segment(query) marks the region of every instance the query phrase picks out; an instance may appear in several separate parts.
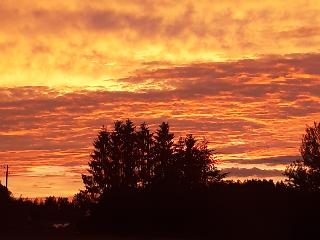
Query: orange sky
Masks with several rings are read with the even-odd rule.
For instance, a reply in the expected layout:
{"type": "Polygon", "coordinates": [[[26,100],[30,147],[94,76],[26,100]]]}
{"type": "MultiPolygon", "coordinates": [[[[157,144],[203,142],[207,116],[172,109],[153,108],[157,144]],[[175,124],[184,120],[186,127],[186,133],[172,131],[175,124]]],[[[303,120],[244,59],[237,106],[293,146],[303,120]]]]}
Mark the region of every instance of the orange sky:
{"type": "MultiPolygon", "coordinates": [[[[1,0],[0,8],[0,164],[10,164],[10,186],[15,196],[21,195],[30,197],[51,195],[70,196],[77,192],[82,186],[80,175],[86,167],[91,149],[91,143],[101,125],[112,125],[113,120],[129,118],[138,124],[145,120],[153,129],[163,121],[168,121],[178,137],[190,132],[199,137],[206,137],[217,151],[221,168],[228,168],[233,178],[260,177],[279,178],[285,165],[299,156],[299,144],[306,125],[319,120],[320,114],[320,5],[319,1],[236,1],[221,1],[215,3],[211,0],[191,1],[157,0],[59,1],[1,0]]],[[[1,170],[0,176],[3,183],[4,175],[1,170]]]]}

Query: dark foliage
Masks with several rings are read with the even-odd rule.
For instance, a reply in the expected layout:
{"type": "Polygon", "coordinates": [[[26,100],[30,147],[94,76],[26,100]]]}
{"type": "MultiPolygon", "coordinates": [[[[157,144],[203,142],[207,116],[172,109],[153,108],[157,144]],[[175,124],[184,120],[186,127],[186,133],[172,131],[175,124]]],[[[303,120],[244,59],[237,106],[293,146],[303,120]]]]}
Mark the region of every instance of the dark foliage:
{"type": "Polygon", "coordinates": [[[143,236],[149,238],[157,236],[172,238],[217,239],[307,239],[312,236],[320,234],[318,226],[319,222],[318,217],[320,213],[319,200],[320,202],[320,193],[303,192],[293,189],[282,183],[275,184],[271,181],[263,180],[250,180],[243,183],[235,182],[216,183],[206,187],[199,187],[191,189],[132,189],[124,191],[118,190],[108,192],[103,195],[99,204],[95,205],[90,216],[82,220],[79,225],[84,233],[107,233],[116,235],[143,236]]]}
{"type": "Polygon", "coordinates": [[[315,123],[314,127],[308,127],[302,141],[301,150],[302,160],[294,163],[287,168],[286,173],[289,178],[288,183],[279,182],[275,184],[271,180],[223,181],[224,176],[214,165],[213,150],[207,147],[207,142],[197,142],[193,136],[189,135],[174,142],[174,137],[167,123],[162,123],[156,132],[152,133],[145,123],[136,128],[128,119],[126,122],[116,121],[112,131],[102,128],[93,144],[94,148],[89,165],[89,175],[82,175],[86,190],[77,193],[71,202],[64,198],[49,197],[43,200],[14,199],[9,191],[0,184],[0,233],[7,239],[12,239],[12,233],[17,233],[19,239],[32,235],[32,239],[48,239],[48,235],[56,239],[95,239],[91,236],[100,235],[103,240],[105,235],[110,236],[151,239],[155,238],[186,239],[287,239],[317,239],[320,235],[319,223],[320,209],[320,196],[318,176],[320,167],[319,161],[320,125],[315,123]]]}
{"type": "MultiPolygon", "coordinates": [[[[5,198],[9,201],[5,202],[0,199],[1,213],[0,230],[5,239],[28,239],[28,235],[34,239],[60,239],[96,239],[91,236],[101,235],[116,236],[125,236],[149,239],[159,238],[170,239],[281,239],[313,239],[320,234],[318,217],[320,213],[319,203],[320,199],[320,192],[299,191],[282,183],[275,184],[271,181],[263,180],[249,180],[242,183],[229,181],[217,183],[204,187],[195,187],[191,189],[138,188],[111,190],[103,194],[99,203],[90,206],[90,212],[84,211],[78,201],[69,202],[65,199],[61,199],[50,197],[43,201],[35,200],[5,198]],[[55,229],[52,224],[60,224],[71,223],[66,229],[55,229]],[[18,234],[17,238],[12,237],[18,234]]],[[[80,196],[81,204],[86,203],[80,196]]]]}
{"type": "Polygon", "coordinates": [[[0,210],[1,214],[0,223],[0,232],[4,235],[14,235],[18,234],[20,235],[37,233],[34,235],[49,234],[54,233],[59,227],[63,226],[65,231],[70,231],[75,228],[75,223],[84,215],[80,207],[71,202],[66,198],[62,198],[48,197],[42,200],[37,199],[33,200],[20,198],[16,199],[10,196],[4,198],[1,193],[0,200],[0,210]]]}
{"type": "MultiPolygon", "coordinates": [[[[136,131],[132,123],[128,120],[126,123],[116,122],[114,131],[110,132],[106,131],[102,134],[110,136],[110,146],[115,146],[114,142],[121,143],[126,135],[127,145],[111,149],[109,163],[116,165],[110,168],[119,171],[118,179],[124,179],[127,173],[132,181],[118,180],[119,185],[109,185],[108,189],[98,190],[99,196],[97,203],[90,208],[91,214],[79,222],[79,228],[85,232],[106,233],[149,236],[171,236],[187,238],[238,239],[298,239],[307,238],[320,233],[318,229],[320,209],[318,203],[320,199],[320,191],[310,191],[309,169],[317,169],[318,154],[318,140],[314,141],[315,136],[320,136],[315,130],[309,129],[302,142],[301,152],[304,160],[303,169],[308,169],[304,174],[299,175],[301,181],[309,185],[297,185],[297,179],[289,175],[292,184],[276,183],[265,180],[249,180],[244,182],[222,181],[224,175],[214,166],[215,162],[212,158],[214,151],[208,148],[206,142],[198,143],[191,134],[174,142],[174,136],[170,133],[168,124],[162,123],[154,134],[150,133],[146,125],[142,125],[140,130],[136,131]],[[124,129],[129,125],[125,134],[120,137],[118,129],[124,129]],[[130,167],[128,172],[123,171],[127,161],[130,167]],[[130,149],[131,154],[127,153],[125,149],[130,149]],[[111,154],[115,150],[120,151],[116,154],[111,154]]],[[[91,186],[86,184],[87,193],[91,193],[91,186]]],[[[84,180],[95,176],[84,176],[84,180]]],[[[96,162],[95,155],[91,161],[96,162]]],[[[94,175],[91,167],[90,173],[94,175]]]]}
{"type": "Polygon", "coordinates": [[[313,126],[306,128],[306,132],[302,139],[300,150],[302,159],[296,161],[288,166],[284,174],[288,177],[288,181],[291,186],[301,190],[316,191],[320,191],[320,124],[315,122],[313,126]]]}
{"type": "Polygon", "coordinates": [[[171,187],[187,189],[206,185],[210,183],[221,181],[225,175],[220,173],[214,165],[213,150],[208,148],[206,142],[199,142],[191,135],[180,139],[176,144],[174,141],[174,135],[170,133],[168,123],[162,123],[155,133],[151,133],[146,124],[142,123],[138,130],[131,121],[127,120],[126,122],[118,121],[115,122],[113,131],[109,131],[104,127],[99,131],[98,135],[93,144],[94,148],[89,165],[88,175],[82,175],[86,190],[81,194],[87,194],[94,201],[98,201],[99,197],[107,191],[116,190],[157,187],[161,187],[166,188],[171,187]]]}

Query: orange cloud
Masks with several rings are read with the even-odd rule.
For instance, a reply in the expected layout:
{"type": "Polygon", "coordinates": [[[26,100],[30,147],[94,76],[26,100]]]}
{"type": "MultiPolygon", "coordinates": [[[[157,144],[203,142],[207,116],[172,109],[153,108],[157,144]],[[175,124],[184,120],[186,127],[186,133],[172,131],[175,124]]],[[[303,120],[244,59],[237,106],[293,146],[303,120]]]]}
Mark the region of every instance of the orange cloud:
{"type": "Polygon", "coordinates": [[[272,157],[297,156],[300,138],[306,124],[319,118],[320,73],[318,64],[320,60],[319,47],[320,4],[317,0],[307,1],[298,0],[287,2],[266,0],[260,3],[249,1],[223,1],[218,4],[208,0],[200,1],[147,0],[37,1],[21,0],[18,5],[14,1],[4,0],[0,2],[0,158],[12,165],[13,191],[34,196],[48,194],[60,190],[65,194],[76,192],[81,185],[81,180],[73,175],[81,173],[88,160],[90,146],[98,128],[102,125],[111,125],[114,119],[130,118],[137,123],[147,121],[153,129],[162,121],[169,121],[177,136],[184,135],[186,131],[208,139],[221,160],[237,162],[242,161],[242,166],[221,165],[226,168],[248,168],[246,175],[253,172],[265,176],[279,173],[285,163],[277,158],[277,164],[268,169],[263,160],[272,157]],[[56,176],[45,176],[48,182],[59,182],[60,186],[45,188],[38,182],[50,167],[60,171],[56,176]],[[249,166],[248,160],[260,159],[259,166],[249,166]],[[31,179],[35,189],[25,185],[25,178],[31,179]],[[270,172],[255,170],[259,167],[270,172]],[[65,185],[64,180],[73,182],[65,185]]]}
{"type": "MultiPolygon", "coordinates": [[[[0,112],[1,116],[0,133],[0,158],[12,165],[12,175],[38,178],[40,174],[48,178],[59,177],[63,179],[74,178],[81,188],[80,173],[84,169],[89,157],[91,144],[99,127],[103,125],[111,126],[115,119],[132,118],[137,124],[146,120],[154,130],[161,121],[169,121],[177,137],[182,136],[187,132],[192,133],[201,138],[206,137],[211,146],[215,148],[222,163],[221,167],[230,169],[250,167],[254,170],[260,166],[262,170],[257,170],[254,175],[268,176],[273,173],[277,173],[275,177],[279,178],[279,171],[283,170],[286,163],[282,159],[297,158],[300,139],[306,124],[319,119],[319,71],[315,64],[320,58],[319,54],[296,54],[283,56],[267,56],[254,60],[242,60],[226,62],[215,62],[185,64],[180,66],[160,63],[149,64],[125,78],[117,79],[127,91],[109,91],[105,89],[90,90],[80,89],[71,91],[59,90],[47,87],[20,87],[0,89],[0,112]],[[46,175],[42,169],[47,169],[48,165],[62,172],[54,176],[46,175]],[[268,161],[273,164],[269,169],[268,161]],[[269,172],[264,171],[267,167],[269,172]]],[[[66,186],[68,192],[77,191],[74,185],[66,186]]],[[[38,190],[31,190],[30,195],[35,195],[38,190]]]]}
{"type": "Polygon", "coordinates": [[[92,87],[103,86],[111,90],[119,90],[123,88],[112,80],[128,76],[133,71],[142,67],[144,62],[165,61],[180,65],[199,62],[241,59],[247,57],[255,58],[267,54],[283,54],[314,52],[319,50],[319,32],[316,26],[320,23],[319,14],[320,6],[318,1],[293,1],[289,3],[270,1],[258,4],[254,1],[238,1],[236,8],[233,1],[225,1],[216,5],[210,1],[179,1],[153,1],[107,1],[74,1],[19,1],[19,5],[5,0],[0,3],[0,18],[1,22],[0,37],[0,70],[1,74],[0,85],[4,86],[47,85],[60,88],[65,86],[82,87],[92,87]]]}

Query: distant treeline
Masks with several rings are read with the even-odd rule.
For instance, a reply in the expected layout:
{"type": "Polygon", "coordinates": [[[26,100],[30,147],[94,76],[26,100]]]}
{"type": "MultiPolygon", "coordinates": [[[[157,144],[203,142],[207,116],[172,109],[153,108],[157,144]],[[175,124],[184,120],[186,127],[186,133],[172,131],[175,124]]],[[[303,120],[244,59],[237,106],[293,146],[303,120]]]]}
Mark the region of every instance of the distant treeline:
{"type": "Polygon", "coordinates": [[[1,214],[0,223],[0,232],[5,236],[14,233],[24,236],[32,235],[53,236],[57,234],[75,236],[75,239],[85,236],[99,235],[118,236],[133,236],[150,239],[158,237],[174,239],[184,239],[188,238],[197,239],[309,239],[313,236],[319,236],[320,196],[319,192],[304,191],[295,189],[283,183],[274,183],[270,180],[248,180],[244,182],[226,181],[212,184],[206,187],[200,187],[189,190],[183,189],[147,189],[141,188],[116,190],[108,191],[101,196],[98,203],[85,204],[75,198],[71,203],[64,198],[56,198],[50,197],[41,202],[21,199],[14,199],[3,193],[4,189],[1,190],[0,209],[1,214]]]}
{"type": "Polygon", "coordinates": [[[90,158],[88,174],[82,176],[85,189],[76,194],[70,203],[67,199],[50,197],[41,202],[12,198],[6,187],[0,186],[0,212],[3,216],[0,221],[0,230],[19,229],[26,232],[57,231],[86,234],[90,235],[95,234],[132,235],[150,238],[157,236],[169,237],[223,239],[306,239],[312,236],[320,236],[320,204],[320,125],[316,123],[312,126],[307,128],[300,147],[301,159],[289,165],[284,173],[287,177],[287,181],[274,183],[270,180],[248,180],[243,182],[224,180],[225,176],[215,166],[214,150],[208,148],[206,141],[197,141],[191,134],[175,141],[167,123],[162,123],[153,134],[144,122],[137,128],[129,119],[126,122],[116,121],[111,131],[102,127],[93,143],[93,150],[90,158]]]}

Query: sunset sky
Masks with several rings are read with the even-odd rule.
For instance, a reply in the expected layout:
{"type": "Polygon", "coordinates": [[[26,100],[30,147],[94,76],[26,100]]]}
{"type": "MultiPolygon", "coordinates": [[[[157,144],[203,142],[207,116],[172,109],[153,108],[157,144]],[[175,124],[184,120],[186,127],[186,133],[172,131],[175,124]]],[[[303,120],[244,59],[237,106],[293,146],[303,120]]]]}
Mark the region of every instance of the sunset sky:
{"type": "MultiPolygon", "coordinates": [[[[94,138],[102,125],[112,126],[114,120],[130,118],[137,124],[146,121],[153,130],[163,121],[168,121],[177,137],[192,133],[200,139],[205,137],[216,150],[220,168],[226,168],[234,180],[255,177],[281,179],[285,165],[298,158],[300,141],[306,126],[320,120],[320,0],[255,1],[245,0],[233,1],[191,0],[49,0],[45,1],[17,0],[0,0],[0,163],[2,167],[6,164],[10,166],[9,187],[15,196],[41,197],[50,195],[71,196],[82,187],[81,174],[85,171],[94,138]]],[[[0,170],[0,179],[4,184],[4,169],[0,170]]]]}

